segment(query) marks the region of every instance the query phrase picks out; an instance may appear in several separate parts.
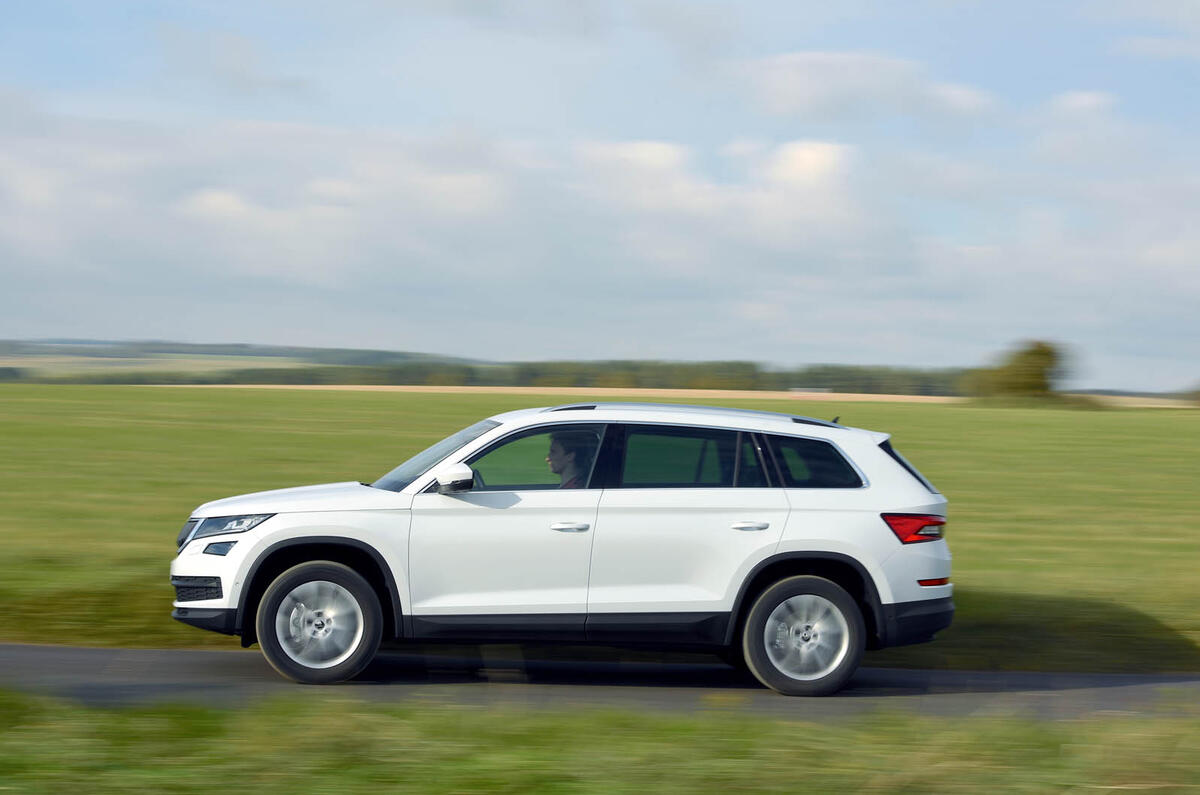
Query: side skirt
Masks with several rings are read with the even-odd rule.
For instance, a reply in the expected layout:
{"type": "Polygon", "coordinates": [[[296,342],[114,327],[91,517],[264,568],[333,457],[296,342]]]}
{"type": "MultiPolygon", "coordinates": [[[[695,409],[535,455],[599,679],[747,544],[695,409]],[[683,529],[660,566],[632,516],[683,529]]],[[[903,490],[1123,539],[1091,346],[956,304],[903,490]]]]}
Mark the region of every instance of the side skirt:
{"type": "Polygon", "coordinates": [[[410,615],[415,639],[470,641],[519,641],[590,642],[616,644],[630,643],[651,645],[718,646],[723,645],[730,613],[613,613],[609,614],[512,614],[490,615],[410,615]]]}

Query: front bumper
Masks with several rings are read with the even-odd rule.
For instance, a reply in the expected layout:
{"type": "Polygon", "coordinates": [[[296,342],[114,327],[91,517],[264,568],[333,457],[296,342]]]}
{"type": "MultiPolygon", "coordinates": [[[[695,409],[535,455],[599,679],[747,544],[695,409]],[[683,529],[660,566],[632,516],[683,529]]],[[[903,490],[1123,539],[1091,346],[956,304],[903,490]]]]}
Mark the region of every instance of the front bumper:
{"type": "Polygon", "coordinates": [[[922,600],[882,605],[884,623],[881,632],[881,647],[908,645],[932,640],[935,633],[949,626],[952,622],[955,610],[952,596],[936,599],[922,600]]]}
{"type": "Polygon", "coordinates": [[[192,626],[229,635],[234,635],[237,609],[176,607],[172,612],[172,618],[192,626]]]}
{"type": "Polygon", "coordinates": [[[240,571],[246,554],[252,552],[253,546],[249,538],[217,536],[189,542],[179,553],[170,566],[171,583],[175,590],[174,607],[192,611],[203,610],[236,609],[241,592],[240,571]],[[212,543],[234,540],[238,543],[224,556],[203,553],[204,548],[212,543]]]}

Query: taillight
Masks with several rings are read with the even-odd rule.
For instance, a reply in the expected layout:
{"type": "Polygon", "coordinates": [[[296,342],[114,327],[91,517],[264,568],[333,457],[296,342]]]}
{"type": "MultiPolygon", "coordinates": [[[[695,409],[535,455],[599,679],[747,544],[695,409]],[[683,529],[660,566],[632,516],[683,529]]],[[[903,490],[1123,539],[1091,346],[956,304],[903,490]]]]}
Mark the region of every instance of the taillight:
{"type": "Polygon", "coordinates": [[[946,518],[935,515],[886,513],[880,515],[903,545],[907,544],[933,541],[943,538],[946,518]]]}

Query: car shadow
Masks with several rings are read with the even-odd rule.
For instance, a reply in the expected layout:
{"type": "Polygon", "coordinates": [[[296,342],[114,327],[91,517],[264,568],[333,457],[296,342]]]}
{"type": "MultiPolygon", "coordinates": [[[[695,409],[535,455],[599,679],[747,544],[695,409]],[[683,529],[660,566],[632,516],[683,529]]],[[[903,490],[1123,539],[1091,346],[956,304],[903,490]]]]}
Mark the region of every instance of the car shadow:
{"type": "MultiPolygon", "coordinates": [[[[860,670],[842,692],[843,696],[899,696],[940,693],[1044,691],[1200,681],[1200,648],[1178,632],[1136,609],[1099,600],[962,589],[955,597],[958,608],[955,623],[932,643],[866,653],[860,670]]],[[[656,687],[763,690],[754,677],[708,653],[663,653],[607,647],[528,644],[450,645],[420,644],[386,648],[355,682],[365,684],[455,684],[501,682],[571,686],[656,687]]]]}
{"type": "Polygon", "coordinates": [[[421,644],[383,649],[367,669],[354,682],[377,684],[459,684],[481,682],[516,682],[553,685],[645,687],[749,688],[760,686],[747,673],[729,666],[713,654],[672,652],[658,654],[636,650],[594,646],[551,646],[540,644],[437,645],[421,644]]]}
{"type": "Polygon", "coordinates": [[[932,643],[868,652],[864,666],[995,671],[1087,672],[1099,674],[1159,674],[1200,672],[1200,647],[1188,637],[1154,617],[1131,606],[1094,598],[1049,596],[1027,593],[958,587],[955,592],[956,614],[952,626],[940,633],[932,643]]]}

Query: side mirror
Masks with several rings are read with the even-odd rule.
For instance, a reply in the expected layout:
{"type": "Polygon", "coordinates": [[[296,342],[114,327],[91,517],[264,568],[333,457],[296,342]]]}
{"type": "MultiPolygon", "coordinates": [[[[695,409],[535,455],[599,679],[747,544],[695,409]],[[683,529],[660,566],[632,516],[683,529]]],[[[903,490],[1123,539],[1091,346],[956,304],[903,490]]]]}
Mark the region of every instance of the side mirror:
{"type": "Polygon", "coordinates": [[[437,485],[438,494],[448,494],[470,490],[474,484],[474,472],[466,463],[457,463],[446,466],[434,474],[437,485]]]}

